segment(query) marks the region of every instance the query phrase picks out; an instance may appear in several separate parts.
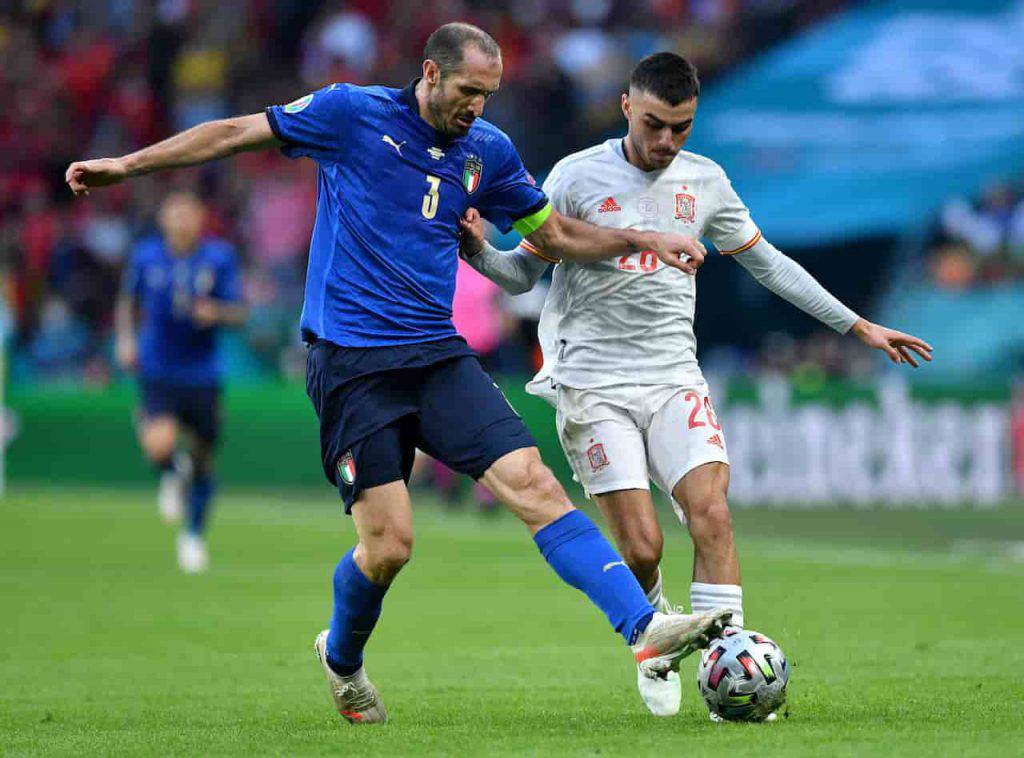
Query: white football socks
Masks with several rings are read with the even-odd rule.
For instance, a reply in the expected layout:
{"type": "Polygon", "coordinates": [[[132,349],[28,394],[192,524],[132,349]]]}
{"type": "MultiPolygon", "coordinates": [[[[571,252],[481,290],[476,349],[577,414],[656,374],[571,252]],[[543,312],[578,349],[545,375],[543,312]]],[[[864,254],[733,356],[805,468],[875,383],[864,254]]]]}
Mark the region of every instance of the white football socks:
{"type": "Polygon", "coordinates": [[[744,625],[744,618],[742,600],[742,589],[739,585],[692,582],[690,592],[692,613],[699,613],[722,607],[732,610],[733,614],[730,625],[740,627],[744,625]]]}
{"type": "Polygon", "coordinates": [[[663,594],[663,586],[662,575],[659,568],[656,584],[646,593],[649,603],[659,612],[666,613],[671,612],[671,606],[663,594]]]}

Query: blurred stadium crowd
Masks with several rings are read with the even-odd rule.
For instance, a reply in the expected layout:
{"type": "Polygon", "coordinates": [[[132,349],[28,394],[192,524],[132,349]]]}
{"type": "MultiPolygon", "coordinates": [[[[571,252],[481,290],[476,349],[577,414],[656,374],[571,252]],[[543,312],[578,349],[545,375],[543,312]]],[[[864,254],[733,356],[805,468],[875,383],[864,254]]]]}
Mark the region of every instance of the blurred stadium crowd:
{"type": "Polygon", "coordinates": [[[1012,281],[1024,281],[1024,185],[1005,182],[991,182],[980,198],[955,198],[950,200],[942,210],[931,251],[933,278],[937,286],[953,290],[1012,281]]]}
{"type": "MultiPolygon", "coordinates": [[[[633,61],[657,48],[681,50],[697,64],[706,83],[745,58],[847,4],[798,0],[520,0],[499,4],[465,0],[358,0],[346,3],[261,0],[25,0],[17,10],[0,10],[0,89],[7,95],[0,116],[0,258],[11,310],[15,380],[66,379],[105,383],[115,376],[111,358],[111,320],[121,267],[136,237],[151,230],[158,202],[170,185],[195,189],[209,202],[209,231],[234,241],[245,264],[245,292],[253,316],[229,354],[256,375],[300,371],[302,355],[296,329],[315,194],[312,164],[286,160],[274,153],[248,154],[223,164],[133,182],[74,204],[63,183],[63,170],[72,159],[121,154],[205,120],[262,109],[268,103],[288,101],[331,80],[401,85],[418,73],[423,43],[431,30],[444,21],[463,17],[489,30],[503,46],[505,71],[501,95],[488,106],[487,116],[509,132],[530,168],[541,177],[560,156],[598,141],[621,126],[617,97],[633,61]]],[[[495,288],[466,271],[457,296],[459,326],[495,370],[526,371],[530,368],[539,296],[502,300],[495,288]]],[[[941,263],[955,245],[978,278],[1020,272],[1021,213],[1018,202],[1015,231],[1004,235],[1007,196],[997,193],[974,206],[952,206],[942,220],[950,240],[935,256],[941,263]],[[1017,243],[1015,265],[997,251],[1017,243]]],[[[766,367],[785,371],[809,362],[827,374],[850,375],[870,370],[870,363],[855,351],[844,358],[835,338],[818,335],[805,342],[770,340],[762,350],[766,367]]],[[[936,279],[946,283],[950,264],[936,263],[936,279]]]]}

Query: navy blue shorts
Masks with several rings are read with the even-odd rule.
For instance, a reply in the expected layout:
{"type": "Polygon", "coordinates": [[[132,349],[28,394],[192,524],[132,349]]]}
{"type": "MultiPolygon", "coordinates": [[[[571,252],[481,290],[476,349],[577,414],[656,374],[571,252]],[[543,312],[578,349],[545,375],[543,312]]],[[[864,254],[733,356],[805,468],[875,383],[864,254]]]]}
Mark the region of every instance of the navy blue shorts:
{"type": "Polygon", "coordinates": [[[478,358],[460,337],[406,346],[371,348],[345,348],[321,340],[311,345],[307,359],[307,391],[320,421],[322,463],[326,477],[338,488],[348,513],[362,490],[396,481],[408,481],[417,447],[457,471],[478,479],[494,462],[511,451],[536,445],[534,440],[499,388],[481,368],[478,358]]]}
{"type": "Polygon", "coordinates": [[[170,384],[158,381],[143,379],[140,382],[141,405],[142,415],[146,418],[151,418],[168,415],[173,417],[182,425],[190,429],[202,440],[211,444],[217,441],[220,431],[220,402],[221,388],[217,386],[190,386],[170,384]]]}

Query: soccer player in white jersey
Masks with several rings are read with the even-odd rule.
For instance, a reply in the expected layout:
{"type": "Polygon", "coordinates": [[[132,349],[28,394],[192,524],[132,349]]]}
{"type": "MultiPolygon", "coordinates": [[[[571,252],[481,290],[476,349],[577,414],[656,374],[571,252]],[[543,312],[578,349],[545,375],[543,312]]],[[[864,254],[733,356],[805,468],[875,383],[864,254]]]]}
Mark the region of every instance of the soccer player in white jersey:
{"type": "MultiPolygon", "coordinates": [[[[556,404],[559,439],[577,477],[603,511],[621,553],[656,607],[667,609],[659,566],[664,542],[649,490],[649,480],[670,495],[678,517],[689,529],[695,550],[690,596],[693,613],[723,605],[733,611],[733,624],[744,624],[740,573],[727,499],[729,471],[725,438],[696,358],[694,328],[696,278],[661,264],[653,253],[641,252],[592,263],[561,262],[556,268],[538,328],[545,364],[527,389],[556,404]]],[[[723,254],[731,256],[764,286],[842,334],[852,331],[867,345],[884,351],[893,362],[918,366],[918,359],[931,360],[931,347],[921,339],[866,321],[840,302],[799,265],[765,240],[720,166],[705,157],[681,150],[693,127],[700,87],[694,66],[673,53],[657,53],[638,63],[621,103],[629,134],[568,156],[555,165],[543,187],[559,213],[595,224],[708,237],[723,254]]],[[[471,209],[463,219],[463,255],[475,268],[513,294],[527,291],[557,258],[525,241],[512,251],[499,251],[486,243],[478,215],[471,209]]],[[[677,672],[660,679],[637,678],[643,700],[656,715],[673,715],[679,711],[681,691],[677,672]]]]}

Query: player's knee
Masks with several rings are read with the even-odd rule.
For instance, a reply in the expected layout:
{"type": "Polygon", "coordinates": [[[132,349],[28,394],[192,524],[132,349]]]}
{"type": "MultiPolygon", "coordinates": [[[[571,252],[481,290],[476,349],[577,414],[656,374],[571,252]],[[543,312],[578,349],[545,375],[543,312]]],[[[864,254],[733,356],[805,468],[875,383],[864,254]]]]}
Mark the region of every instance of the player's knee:
{"type": "Polygon", "coordinates": [[[689,522],[690,530],[695,540],[716,542],[731,539],[732,535],[732,527],[731,516],[726,498],[720,494],[711,494],[697,499],[690,503],[689,522]]]}
{"type": "Polygon", "coordinates": [[[173,427],[169,425],[159,425],[145,430],[141,436],[141,442],[144,453],[149,461],[157,465],[163,464],[169,461],[174,454],[176,441],[173,427]]]}
{"type": "Polygon", "coordinates": [[[403,530],[396,530],[362,543],[366,563],[371,580],[382,583],[390,581],[411,559],[413,544],[413,538],[412,534],[403,530]]]}
{"type": "Polygon", "coordinates": [[[623,559],[636,576],[642,580],[652,577],[656,572],[660,564],[663,548],[663,540],[660,533],[634,535],[621,545],[623,559]]]}

